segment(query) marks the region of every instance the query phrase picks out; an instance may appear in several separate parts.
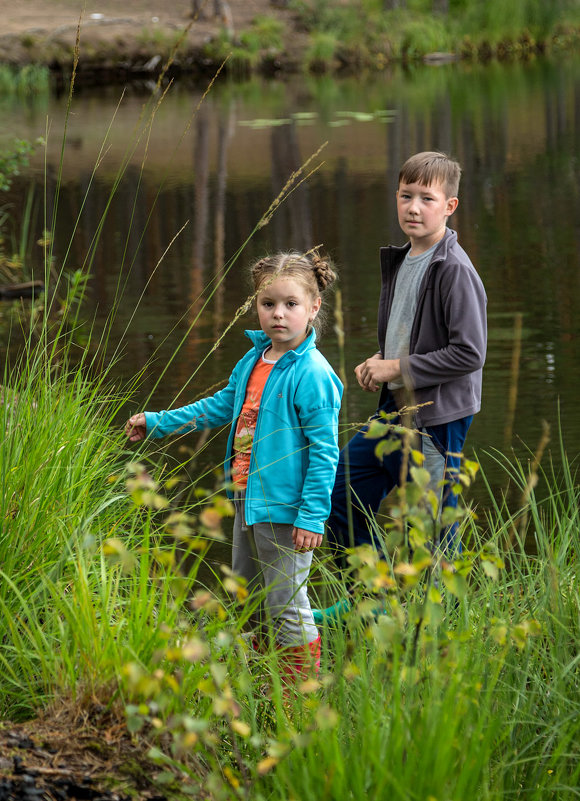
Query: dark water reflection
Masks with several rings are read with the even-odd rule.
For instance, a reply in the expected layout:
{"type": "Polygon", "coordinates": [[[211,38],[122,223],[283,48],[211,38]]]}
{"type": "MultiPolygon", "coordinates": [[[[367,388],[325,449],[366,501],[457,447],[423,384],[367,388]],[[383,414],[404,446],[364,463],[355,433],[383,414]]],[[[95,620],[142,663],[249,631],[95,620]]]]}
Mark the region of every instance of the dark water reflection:
{"type": "MultiPolygon", "coordinates": [[[[149,392],[151,409],[186,402],[224,379],[247,346],[241,333],[253,320],[240,321],[206,362],[207,353],[248,293],[244,267],[265,252],[323,244],[339,265],[345,318],[347,371],[375,350],[379,244],[403,242],[396,220],[395,197],[398,168],[406,156],[420,149],[443,149],[457,156],[464,168],[459,207],[452,222],[488,290],[490,339],[484,378],[484,408],[474,421],[468,445],[476,449],[495,487],[506,483],[486,451],[535,448],[544,418],[551,423],[555,441],[560,413],[564,443],[572,460],[580,448],[579,390],[580,230],[579,144],[580,140],[580,63],[579,59],[502,66],[421,68],[372,80],[298,79],[288,82],[216,85],[192,119],[201,91],[176,85],[158,109],[146,150],[142,137],[113,201],[93,260],[90,304],[102,328],[122,285],[122,297],[112,325],[111,346],[122,339],[124,356],[114,371],[128,377],[150,360],[141,392],[130,411],[140,408],[149,392]],[[294,170],[325,142],[323,165],[278,208],[270,223],[256,232],[231,267],[231,261],[294,170]],[[164,256],[175,234],[183,229],[164,256]]],[[[59,213],[59,243],[67,242],[76,218],[81,215],[69,258],[70,268],[83,264],[145,99],[130,90],[123,101],[112,129],[110,146],[82,206],[98,150],[118,100],[118,93],[82,94],[75,98],[59,213]]],[[[48,149],[51,183],[55,177],[65,101],[53,100],[47,110],[53,124],[48,149]]],[[[7,115],[19,135],[31,137],[44,133],[43,114],[13,109],[7,115]]],[[[374,397],[361,393],[351,381],[345,405],[347,420],[363,420],[373,409],[374,397]]],[[[193,470],[200,473],[220,459],[225,439],[212,441],[193,470]]],[[[340,362],[336,339],[330,325],[321,346],[333,365],[340,362]]],[[[476,500],[484,500],[483,485],[474,491],[476,500]]]]}

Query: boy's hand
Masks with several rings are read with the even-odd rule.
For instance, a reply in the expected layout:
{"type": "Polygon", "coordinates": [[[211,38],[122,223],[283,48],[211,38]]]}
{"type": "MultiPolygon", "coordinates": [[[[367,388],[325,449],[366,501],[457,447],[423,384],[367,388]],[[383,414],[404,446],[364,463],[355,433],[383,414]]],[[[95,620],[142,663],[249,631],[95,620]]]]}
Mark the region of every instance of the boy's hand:
{"type": "Polygon", "coordinates": [[[375,392],[379,390],[382,383],[394,380],[401,376],[399,359],[383,359],[380,354],[377,354],[367,359],[355,368],[355,373],[358,383],[364,391],[375,392]]]}
{"type": "Polygon", "coordinates": [[[125,424],[125,432],[130,441],[135,442],[145,439],[146,435],[146,419],[144,413],[138,413],[138,414],[131,416],[125,424]]]}
{"type": "Polygon", "coordinates": [[[292,537],[295,549],[301,551],[308,551],[320,546],[322,543],[323,535],[314,533],[304,529],[294,527],[292,533],[292,537]]]}

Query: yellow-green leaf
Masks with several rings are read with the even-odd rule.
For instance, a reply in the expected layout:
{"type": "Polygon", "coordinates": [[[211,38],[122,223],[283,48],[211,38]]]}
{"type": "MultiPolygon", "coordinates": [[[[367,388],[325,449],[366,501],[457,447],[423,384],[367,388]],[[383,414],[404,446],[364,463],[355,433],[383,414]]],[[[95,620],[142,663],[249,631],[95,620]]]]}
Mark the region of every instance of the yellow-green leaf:
{"type": "Polygon", "coordinates": [[[465,598],[467,591],[467,583],[465,577],[459,573],[448,570],[444,570],[442,573],[442,577],[446,588],[454,595],[460,599],[465,598]]]}

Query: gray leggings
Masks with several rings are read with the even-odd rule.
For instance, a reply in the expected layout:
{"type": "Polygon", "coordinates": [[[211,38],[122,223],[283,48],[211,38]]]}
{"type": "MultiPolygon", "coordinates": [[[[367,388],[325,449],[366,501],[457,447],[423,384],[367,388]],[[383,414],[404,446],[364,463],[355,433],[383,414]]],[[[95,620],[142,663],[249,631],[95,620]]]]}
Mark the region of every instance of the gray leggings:
{"type": "Polygon", "coordinates": [[[265,605],[266,625],[273,627],[275,639],[279,645],[286,646],[302,645],[314,641],[318,636],[307,592],[307,582],[313,555],[313,551],[301,552],[294,550],[291,524],[261,523],[246,527],[243,511],[243,499],[235,499],[236,513],[233,530],[232,569],[247,580],[249,590],[265,587],[266,591],[265,605]]]}

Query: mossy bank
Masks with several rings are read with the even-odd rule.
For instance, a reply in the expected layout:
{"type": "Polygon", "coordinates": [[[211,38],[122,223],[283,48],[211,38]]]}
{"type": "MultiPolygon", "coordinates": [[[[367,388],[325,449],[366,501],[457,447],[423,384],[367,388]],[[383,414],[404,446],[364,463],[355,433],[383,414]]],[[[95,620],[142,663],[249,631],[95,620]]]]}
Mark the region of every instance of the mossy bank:
{"type": "Polygon", "coordinates": [[[271,75],[305,71],[334,73],[385,70],[391,63],[451,60],[527,59],[550,51],[575,48],[580,37],[580,8],[567,0],[542,5],[531,0],[514,0],[507,14],[505,4],[495,0],[484,4],[473,0],[397,0],[361,0],[336,3],[329,0],[293,0],[278,4],[268,1],[207,3],[201,14],[194,15],[190,0],[179,0],[166,11],[155,11],[155,3],[130,1],[121,10],[108,0],[100,4],[101,12],[80,14],[80,5],[72,0],[60,0],[46,17],[46,3],[30,0],[11,10],[1,40],[4,63],[17,68],[32,64],[46,67],[66,85],[77,52],[77,82],[105,84],[157,78],[162,72],[169,77],[211,75],[226,61],[223,72],[244,77],[256,73],[271,75]]]}

